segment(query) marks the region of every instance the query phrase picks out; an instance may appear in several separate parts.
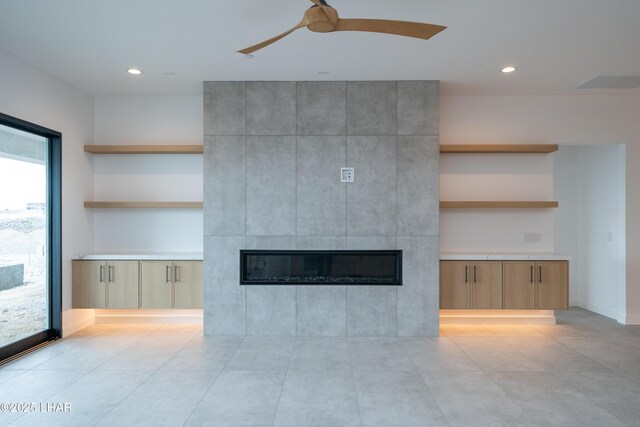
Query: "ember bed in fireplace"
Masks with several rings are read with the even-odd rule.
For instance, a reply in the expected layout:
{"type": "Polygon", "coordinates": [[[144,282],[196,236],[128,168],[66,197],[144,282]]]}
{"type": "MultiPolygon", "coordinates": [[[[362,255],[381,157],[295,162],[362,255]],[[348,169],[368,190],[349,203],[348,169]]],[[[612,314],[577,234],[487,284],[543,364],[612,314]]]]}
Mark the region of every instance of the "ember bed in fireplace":
{"type": "Polygon", "coordinates": [[[267,285],[272,284],[313,285],[317,284],[330,285],[375,285],[398,286],[402,285],[402,250],[328,251],[316,251],[302,250],[298,251],[284,250],[240,250],[240,285],[267,285]]]}

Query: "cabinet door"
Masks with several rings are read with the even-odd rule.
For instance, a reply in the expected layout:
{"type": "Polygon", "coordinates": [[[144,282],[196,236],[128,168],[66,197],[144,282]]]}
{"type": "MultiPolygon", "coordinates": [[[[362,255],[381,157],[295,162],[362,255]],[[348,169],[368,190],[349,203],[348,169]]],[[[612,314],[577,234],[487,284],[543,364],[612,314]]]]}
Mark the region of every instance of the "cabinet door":
{"type": "Polygon", "coordinates": [[[535,263],[526,261],[503,261],[503,293],[504,309],[536,309],[535,298],[535,282],[536,276],[535,267],[535,263]]]}
{"type": "Polygon", "coordinates": [[[502,277],[502,261],[483,261],[481,262],[473,262],[469,264],[469,281],[471,284],[471,308],[476,309],[502,309],[503,304],[502,277]]]}
{"type": "Polygon", "coordinates": [[[174,308],[202,308],[203,290],[202,267],[202,261],[174,261],[173,267],[174,277],[174,308]]]}
{"type": "Polygon", "coordinates": [[[139,275],[138,261],[111,261],[107,263],[106,272],[106,279],[108,283],[107,294],[107,308],[139,308],[139,302],[138,298],[139,292],[138,274],[139,275]]]}
{"type": "Polygon", "coordinates": [[[440,309],[467,309],[471,308],[470,304],[469,273],[469,267],[467,261],[440,261],[440,309]]]}
{"type": "Polygon", "coordinates": [[[106,308],[106,266],[104,261],[95,261],[73,260],[72,266],[73,308],[106,308]]]}
{"type": "Polygon", "coordinates": [[[537,276],[537,309],[568,309],[568,266],[566,261],[546,261],[544,262],[538,262],[536,270],[537,276]]]}
{"type": "Polygon", "coordinates": [[[167,309],[172,307],[172,281],[173,269],[171,261],[140,261],[140,308],[165,308],[167,309]]]}

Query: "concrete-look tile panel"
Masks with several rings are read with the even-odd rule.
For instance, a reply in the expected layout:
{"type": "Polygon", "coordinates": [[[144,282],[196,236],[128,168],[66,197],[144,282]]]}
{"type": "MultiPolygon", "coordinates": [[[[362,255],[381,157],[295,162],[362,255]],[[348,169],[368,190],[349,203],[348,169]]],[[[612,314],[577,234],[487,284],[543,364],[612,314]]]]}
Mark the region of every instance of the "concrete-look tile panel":
{"type": "Polygon", "coordinates": [[[346,82],[297,82],[297,135],[346,135],[346,82]]]}
{"type": "Polygon", "coordinates": [[[439,142],[438,137],[406,136],[398,136],[397,141],[397,209],[398,235],[408,235],[437,236],[439,232],[439,142]]]}
{"type": "Polygon", "coordinates": [[[296,339],[295,345],[289,366],[289,372],[327,371],[336,372],[351,372],[351,368],[348,342],[345,337],[302,337],[296,339]]]}
{"type": "MultiPolygon", "coordinates": [[[[533,373],[515,373],[499,372],[490,375],[491,379],[495,383],[509,395],[537,425],[567,426],[571,425],[582,426],[620,426],[620,427],[629,425],[618,418],[574,388],[570,384],[566,384],[553,374],[547,372],[533,373]]],[[[633,423],[637,425],[637,420],[633,423]]]]}
{"type": "Polygon", "coordinates": [[[357,427],[361,425],[355,388],[352,375],[347,372],[330,372],[289,372],[286,378],[273,425],[286,427],[295,426],[350,426],[357,427]]]}
{"type": "Polygon", "coordinates": [[[294,250],[296,247],[296,236],[247,236],[246,249],[265,250],[294,250]]]}
{"type": "Polygon", "coordinates": [[[396,236],[347,236],[347,250],[395,250],[397,246],[396,241],[396,236]]]}
{"type": "Polygon", "coordinates": [[[299,285],[297,288],[297,328],[296,335],[301,336],[346,336],[346,286],[332,285],[308,285],[310,286],[299,285]]]}
{"type": "Polygon", "coordinates": [[[269,235],[278,236],[295,235],[296,185],[296,142],[294,136],[254,136],[248,137],[247,146],[247,235],[269,235]]]}
{"type": "Polygon", "coordinates": [[[246,287],[247,301],[247,336],[295,336],[296,332],[296,286],[292,285],[257,285],[246,287]]]}
{"type": "Polygon", "coordinates": [[[347,129],[348,135],[396,135],[397,95],[395,81],[353,81],[347,83],[347,129]]]}
{"type": "Polygon", "coordinates": [[[396,391],[374,392],[358,391],[358,402],[363,426],[370,427],[411,427],[434,426],[445,426],[449,425],[434,399],[425,388],[425,390],[396,391]]]}
{"type": "Polygon", "coordinates": [[[239,250],[245,248],[246,236],[229,236],[217,237],[205,237],[204,244],[204,268],[203,272],[204,288],[204,334],[212,336],[246,336],[245,297],[245,287],[239,285],[239,250]]]}
{"type": "Polygon", "coordinates": [[[191,415],[185,426],[260,426],[271,425],[275,416],[281,391],[284,382],[285,374],[281,373],[253,371],[229,371],[221,374],[191,415]]]}
{"type": "Polygon", "coordinates": [[[247,135],[296,135],[296,82],[287,82],[263,81],[261,82],[247,82],[247,135]]]}
{"type": "Polygon", "coordinates": [[[452,426],[503,425],[526,425],[531,421],[517,404],[483,372],[433,372],[419,371],[447,420],[452,426]]]}
{"type": "Polygon", "coordinates": [[[204,235],[240,235],[245,234],[246,228],[246,136],[213,136],[204,138],[204,204],[203,208],[204,216],[204,235]]]}
{"type": "Polygon", "coordinates": [[[397,135],[439,135],[439,81],[397,81],[397,135]]]}
{"type": "Polygon", "coordinates": [[[214,82],[204,82],[204,135],[246,135],[246,82],[216,81],[214,82]]]}
{"type": "Polygon", "coordinates": [[[296,249],[301,250],[346,250],[346,236],[296,236],[296,249]]]}
{"type": "Polygon", "coordinates": [[[396,294],[396,287],[388,286],[347,286],[347,335],[358,337],[381,336],[396,336],[396,311],[397,307],[396,294]]]}
{"type": "Polygon", "coordinates": [[[346,165],[346,136],[309,136],[297,138],[297,235],[344,235],[346,231],[346,211],[345,207],[347,184],[340,181],[340,169],[346,165]]]}
{"type": "Polygon", "coordinates": [[[397,328],[398,336],[426,336],[435,337],[439,335],[439,237],[411,237],[397,236],[397,248],[403,251],[403,285],[397,288],[397,328]]]}
{"type": "Polygon", "coordinates": [[[291,357],[295,342],[295,338],[291,337],[246,337],[231,359],[225,367],[225,371],[269,371],[286,373],[291,357]]]}
{"type": "MultiPolygon", "coordinates": [[[[362,375],[355,375],[356,371],[364,371],[381,373],[393,371],[396,372],[409,372],[415,375],[416,373],[415,368],[396,337],[348,337],[352,368],[360,389],[366,389],[372,390],[372,383],[378,383],[378,386],[385,386],[390,390],[398,390],[404,387],[400,384],[404,382],[402,378],[395,375],[376,374],[372,373],[367,384],[362,380],[362,375]]],[[[404,386],[408,386],[405,382],[404,386]]]]}
{"type": "Polygon", "coordinates": [[[396,136],[349,136],[347,143],[347,167],[354,167],[354,183],[347,183],[347,235],[395,235],[397,230],[396,199],[396,136]]]}

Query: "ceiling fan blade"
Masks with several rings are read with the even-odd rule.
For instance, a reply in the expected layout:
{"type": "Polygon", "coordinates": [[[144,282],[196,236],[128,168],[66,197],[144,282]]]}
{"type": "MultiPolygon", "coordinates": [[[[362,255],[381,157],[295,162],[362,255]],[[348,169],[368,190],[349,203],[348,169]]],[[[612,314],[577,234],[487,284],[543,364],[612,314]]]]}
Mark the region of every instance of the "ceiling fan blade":
{"type": "Polygon", "coordinates": [[[336,18],[331,14],[329,12],[326,5],[324,4],[319,0],[309,0],[317,6],[321,8],[331,23],[336,24],[337,22],[336,18]]]}
{"type": "Polygon", "coordinates": [[[368,19],[338,19],[336,27],[334,31],[357,31],[383,33],[412,37],[426,40],[437,34],[448,27],[437,25],[404,21],[368,19]]]}
{"type": "Polygon", "coordinates": [[[306,23],[303,21],[291,29],[281,34],[269,39],[257,44],[238,51],[237,52],[247,55],[263,48],[279,40],[288,35],[294,31],[301,28],[306,27],[306,23]]]}

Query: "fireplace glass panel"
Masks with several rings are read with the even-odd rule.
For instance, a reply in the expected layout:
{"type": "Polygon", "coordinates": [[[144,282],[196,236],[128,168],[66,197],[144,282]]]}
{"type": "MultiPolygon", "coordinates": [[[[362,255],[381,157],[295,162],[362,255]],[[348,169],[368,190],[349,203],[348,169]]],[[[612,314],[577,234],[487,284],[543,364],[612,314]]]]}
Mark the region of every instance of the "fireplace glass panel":
{"type": "Polygon", "coordinates": [[[330,284],[377,285],[401,285],[402,251],[263,251],[254,251],[242,250],[241,255],[241,284],[330,284]]]}

